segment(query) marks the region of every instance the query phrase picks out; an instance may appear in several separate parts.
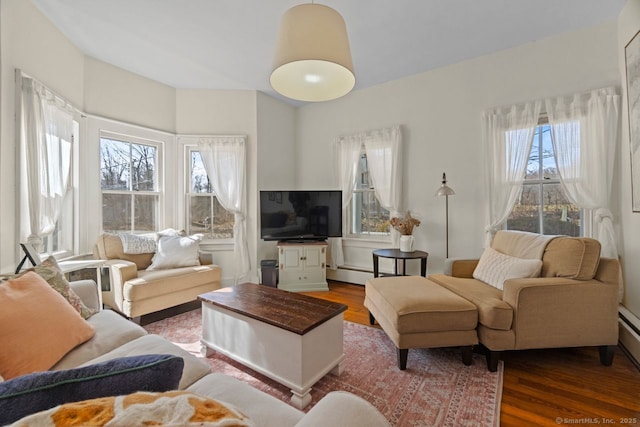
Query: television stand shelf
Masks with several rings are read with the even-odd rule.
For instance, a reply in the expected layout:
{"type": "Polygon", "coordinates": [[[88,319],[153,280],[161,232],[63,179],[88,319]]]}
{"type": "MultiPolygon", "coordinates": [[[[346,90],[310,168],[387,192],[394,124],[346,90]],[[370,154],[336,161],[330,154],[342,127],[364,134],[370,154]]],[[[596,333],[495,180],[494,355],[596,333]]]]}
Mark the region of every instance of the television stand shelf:
{"type": "Polygon", "coordinates": [[[297,292],[316,291],[329,291],[326,279],[326,265],[327,245],[326,241],[320,241],[304,242],[280,241],[277,245],[279,261],[279,281],[278,288],[284,290],[297,292]]]}

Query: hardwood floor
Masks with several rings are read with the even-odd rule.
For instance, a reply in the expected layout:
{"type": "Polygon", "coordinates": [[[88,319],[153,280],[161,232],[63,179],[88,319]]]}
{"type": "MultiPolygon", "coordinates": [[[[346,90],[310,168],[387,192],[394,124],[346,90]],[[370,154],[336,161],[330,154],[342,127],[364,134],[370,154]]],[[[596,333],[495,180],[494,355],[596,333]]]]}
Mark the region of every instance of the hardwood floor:
{"type": "MultiPolygon", "coordinates": [[[[545,426],[569,424],[594,425],[612,424],[617,425],[640,425],[640,372],[620,348],[616,349],[613,365],[609,367],[600,365],[597,348],[569,348],[565,349],[532,350],[505,352],[503,360],[505,364],[503,393],[501,409],[501,426],[545,426]]],[[[305,294],[349,305],[344,320],[369,325],[368,310],[363,306],[364,286],[334,282],[330,282],[330,292],[309,292],[305,294]]]]}

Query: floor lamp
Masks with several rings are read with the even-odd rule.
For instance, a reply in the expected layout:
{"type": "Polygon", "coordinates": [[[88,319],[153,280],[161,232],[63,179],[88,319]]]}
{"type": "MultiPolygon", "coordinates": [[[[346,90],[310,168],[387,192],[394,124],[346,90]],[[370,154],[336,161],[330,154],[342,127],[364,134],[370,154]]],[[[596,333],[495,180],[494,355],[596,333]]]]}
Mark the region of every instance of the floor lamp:
{"type": "Polygon", "coordinates": [[[447,185],[446,173],[443,172],[442,178],[441,185],[436,192],[435,196],[445,196],[446,216],[446,258],[450,257],[449,256],[449,246],[448,219],[449,215],[448,210],[448,197],[451,195],[455,195],[455,191],[447,185]]]}

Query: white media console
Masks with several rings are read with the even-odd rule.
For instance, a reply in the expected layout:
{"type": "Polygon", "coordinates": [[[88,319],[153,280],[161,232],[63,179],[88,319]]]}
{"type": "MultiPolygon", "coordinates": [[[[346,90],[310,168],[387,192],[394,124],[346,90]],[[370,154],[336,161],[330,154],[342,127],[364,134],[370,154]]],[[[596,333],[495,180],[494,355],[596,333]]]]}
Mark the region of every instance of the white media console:
{"type": "Polygon", "coordinates": [[[329,291],[326,279],[326,269],[327,243],[323,241],[303,242],[305,243],[295,242],[281,241],[277,243],[278,257],[279,281],[278,288],[284,290],[297,292],[306,291],[329,291]]]}

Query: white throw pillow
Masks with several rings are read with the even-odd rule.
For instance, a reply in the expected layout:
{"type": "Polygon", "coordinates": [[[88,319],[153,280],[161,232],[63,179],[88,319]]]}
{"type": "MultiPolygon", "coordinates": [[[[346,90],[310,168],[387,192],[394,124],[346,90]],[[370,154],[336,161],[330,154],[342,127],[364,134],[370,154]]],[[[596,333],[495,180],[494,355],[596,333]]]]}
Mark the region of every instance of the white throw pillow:
{"type": "Polygon", "coordinates": [[[537,259],[526,259],[509,256],[501,253],[491,248],[486,248],[483,253],[473,273],[473,277],[499,289],[503,290],[504,281],[509,279],[535,277],[539,275],[542,265],[542,261],[537,259]]]}
{"type": "Polygon", "coordinates": [[[157,250],[152,259],[152,263],[147,269],[147,271],[191,266],[200,265],[199,258],[199,245],[203,236],[201,233],[189,236],[161,236],[158,241],[157,250]]]}

